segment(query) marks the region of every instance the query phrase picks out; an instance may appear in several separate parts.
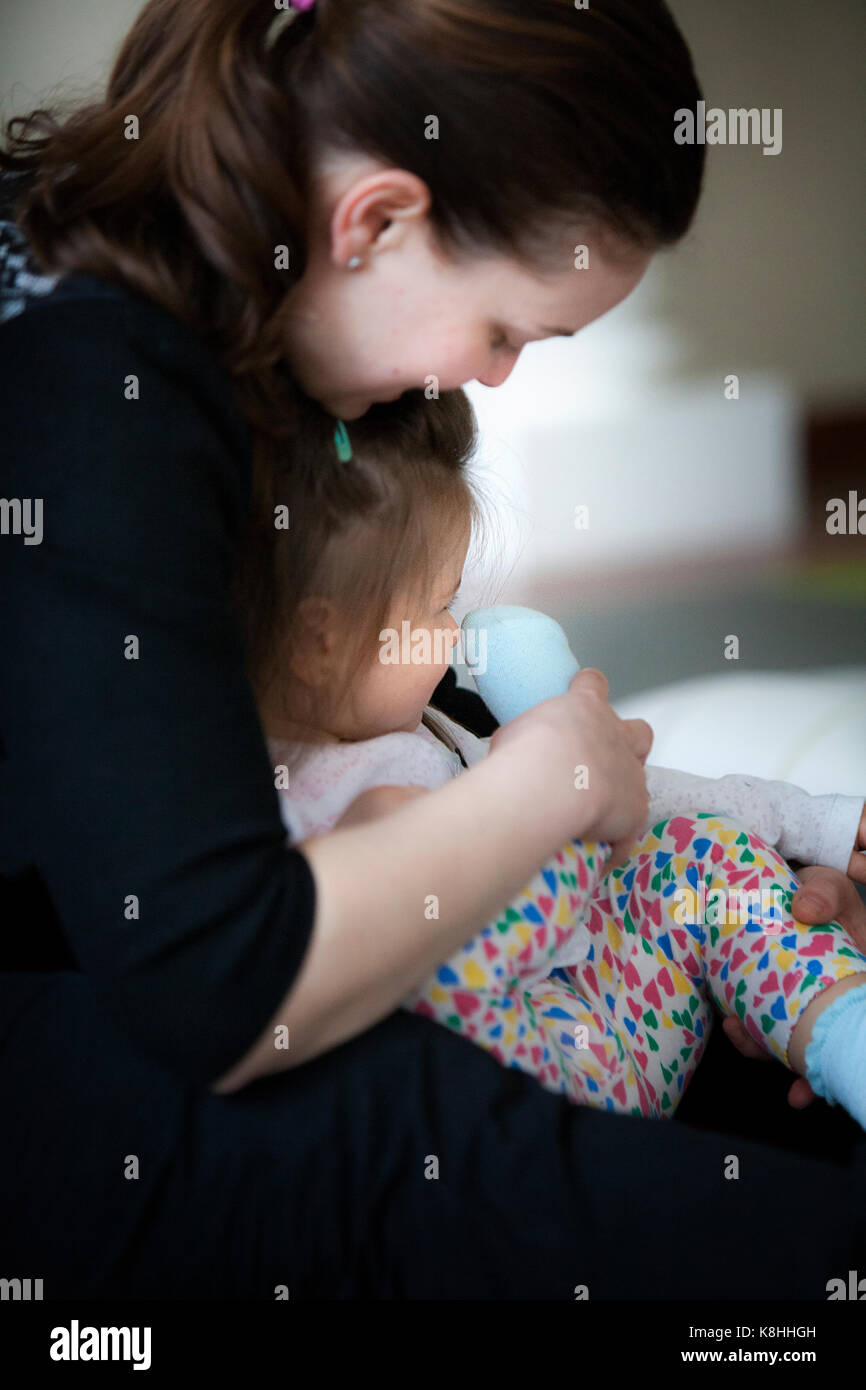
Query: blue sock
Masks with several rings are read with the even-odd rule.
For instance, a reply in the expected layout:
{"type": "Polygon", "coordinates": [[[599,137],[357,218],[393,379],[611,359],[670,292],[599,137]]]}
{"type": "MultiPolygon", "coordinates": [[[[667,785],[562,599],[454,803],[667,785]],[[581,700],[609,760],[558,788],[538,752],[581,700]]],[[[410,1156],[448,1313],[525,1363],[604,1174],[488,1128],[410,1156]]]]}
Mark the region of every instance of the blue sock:
{"type": "Polygon", "coordinates": [[[805,1054],[806,1078],[816,1094],[826,1099],[830,1105],[841,1104],[866,1130],[866,984],[842,993],[816,1020],[805,1054]]]}

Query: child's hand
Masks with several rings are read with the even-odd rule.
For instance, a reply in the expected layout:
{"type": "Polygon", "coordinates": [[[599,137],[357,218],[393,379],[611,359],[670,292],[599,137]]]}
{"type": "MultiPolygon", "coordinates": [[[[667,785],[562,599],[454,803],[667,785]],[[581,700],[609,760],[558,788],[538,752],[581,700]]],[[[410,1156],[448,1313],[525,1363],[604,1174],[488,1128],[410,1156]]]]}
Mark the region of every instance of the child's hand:
{"type": "Polygon", "coordinates": [[[849,862],[848,871],[848,876],[856,882],[862,884],[866,884],[866,851],[866,835],[866,807],[864,807],[859,826],[857,841],[849,862]]]}
{"type": "Polygon", "coordinates": [[[358,796],[349,806],[333,827],[335,829],[374,820],[393,812],[408,801],[426,793],[428,789],[416,786],[404,787],[388,785],[369,789],[358,796]]]}

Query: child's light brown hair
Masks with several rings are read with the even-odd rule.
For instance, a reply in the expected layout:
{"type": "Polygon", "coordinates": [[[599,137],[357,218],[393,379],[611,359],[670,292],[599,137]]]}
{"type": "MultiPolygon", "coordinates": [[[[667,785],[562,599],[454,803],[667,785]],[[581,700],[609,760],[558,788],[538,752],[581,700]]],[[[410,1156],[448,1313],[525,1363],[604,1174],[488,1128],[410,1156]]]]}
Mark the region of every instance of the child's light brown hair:
{"type": "MultiPolygon", "coordinates": [[[[372,659],[396,600],[427,596],[450,543],[470,526],[476,532],[482,514],[466,469],[477,448],[477,426],[471,405],[462,389],[428,399],[423,391],[408,392],[396,402],[373,406],[364,417],[346,426],[353,451],[351,461],[341,462],[335,449],[335,419],[309,401],[302,430],[279,473],[260,479],[258,504],[236,580],[235,595],[246,638],[248,670],[258,699],[277,700],[286,719],[321,727],[323,696],[292,677],[291,653],[298,644],[303,600],[327,599],[339,613],[344,636],[331,698],[338,702],[364,664],[372,659]]],[[[445,731],[425,717],[441,738],[445,731]]]]}

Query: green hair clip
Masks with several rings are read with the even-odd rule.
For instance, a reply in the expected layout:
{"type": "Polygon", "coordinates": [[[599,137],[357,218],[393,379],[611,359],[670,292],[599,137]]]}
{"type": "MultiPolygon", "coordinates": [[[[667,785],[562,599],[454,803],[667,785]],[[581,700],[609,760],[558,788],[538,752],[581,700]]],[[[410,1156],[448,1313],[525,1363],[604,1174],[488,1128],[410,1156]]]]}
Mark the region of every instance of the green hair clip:
{"type": "Polygon", "coordinates": [[[335,432],[335,442],[338,458],[342,462],[347,462],[351,460],[353,456],[353,451],[345,424],[340,420],[337,425],[335,432]]]}

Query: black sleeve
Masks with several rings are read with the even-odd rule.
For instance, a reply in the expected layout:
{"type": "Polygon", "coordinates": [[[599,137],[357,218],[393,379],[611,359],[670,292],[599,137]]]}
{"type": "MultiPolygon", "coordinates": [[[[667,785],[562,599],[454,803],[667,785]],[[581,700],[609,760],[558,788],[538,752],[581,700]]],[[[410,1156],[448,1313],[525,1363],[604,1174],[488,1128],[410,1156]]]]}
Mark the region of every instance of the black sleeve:
{"type": "Polygon", "coordinates": [[[264,739],[243,667],[240,634],[227,603],[234,551],[249,499],[250,465],[244,424],[222,372],[198,339],[157,307],[123,293],[113,298],[49,297],[0,329],[0,490],[6,498],[42,500],[42,543],[25,544],[23,535],[0,534],[2,674],[0,797],[3,831],[43,879],[78,965],[134,1040],[174,1071],[196,1082],[211,1081],[237,1062],[259,1036],[298,972],[312,932],[315,886],[305,858],[287,847],[264,739]]]}

